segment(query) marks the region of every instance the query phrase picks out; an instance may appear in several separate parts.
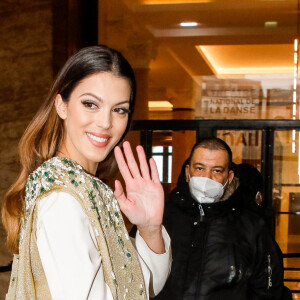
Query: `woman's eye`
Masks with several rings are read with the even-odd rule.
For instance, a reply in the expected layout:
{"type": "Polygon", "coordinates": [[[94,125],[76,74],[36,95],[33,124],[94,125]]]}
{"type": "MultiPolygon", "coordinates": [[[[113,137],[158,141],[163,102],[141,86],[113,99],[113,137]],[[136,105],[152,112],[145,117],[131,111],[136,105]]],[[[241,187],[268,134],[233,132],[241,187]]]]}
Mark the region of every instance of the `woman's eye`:
{"type": "Polygon", "coordinates": [[[90,101],[82,101],[82,104],[87,108],[92,109],[96,109],[98,107],[94,102],[90,101]]]}
{"type": "Polygon", "coordinates": [[[115,107],[117,108],[113,108],[113,112],[117,112],[119,114],[129,114],[130,112],[131,111],[127,108],[121,107],[115,107]]]}

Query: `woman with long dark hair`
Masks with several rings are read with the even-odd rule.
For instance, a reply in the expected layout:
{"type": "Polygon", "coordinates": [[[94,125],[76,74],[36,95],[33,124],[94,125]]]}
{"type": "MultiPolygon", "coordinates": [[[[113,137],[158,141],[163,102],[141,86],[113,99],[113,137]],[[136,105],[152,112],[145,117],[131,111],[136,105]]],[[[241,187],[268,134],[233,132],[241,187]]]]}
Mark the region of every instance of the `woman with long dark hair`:
{"type": "Polygon", "coordinates": [[[7,246],[15,253],[9,291],[6,299],[147,299],[161,290],[169,271],[170,265],[169,237],[161,225],[164,206],[164,195],[154,160],[150,158],[149,167],[142,146],[137,147],[139,166],[135,160],[129,142],[123,142],[123,152],[119,146],[129,128],[134,105],[135,93],[135,80],[133,71],[126,59],[117,51],[104,46],[95,46],[82,49],[68,60],[58,75],[47,98],[26,130],[20,142],[20,158],[22,169],[19,177],[4,197],[2,205],[2,220],[7,232],[7,246]],[[116,180],[114,193],[104,182],[106,178],[110,178],[114,168],[114,158],[114,154],[126,186],[124,191],[121,182],[116,180]],[[130,241],[121,213],[120,208],[132,223],[137,225],[138,230],[135,241],[130,241]]]}

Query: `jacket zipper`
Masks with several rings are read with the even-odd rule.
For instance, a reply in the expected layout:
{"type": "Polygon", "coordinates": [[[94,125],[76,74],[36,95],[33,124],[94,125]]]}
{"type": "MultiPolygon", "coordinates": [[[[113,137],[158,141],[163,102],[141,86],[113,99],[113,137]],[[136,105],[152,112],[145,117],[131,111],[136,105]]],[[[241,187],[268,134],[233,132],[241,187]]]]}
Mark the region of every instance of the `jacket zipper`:
{"type": "Polygon", "coordinates": [[[272,288],[272,272],[271,263],[271,259],[270,255],[271,254],[267,255],[268,261],[268,288],[267,286],[268,290],[271,286],[272,288]]]}
{"type": "Polygon", "coordinates": [[[199,204],[198,207],[199,207],[200,217],[200,222],[204,221],[203,220],[203,218],[205,214],[201,204],[199,204]]]}

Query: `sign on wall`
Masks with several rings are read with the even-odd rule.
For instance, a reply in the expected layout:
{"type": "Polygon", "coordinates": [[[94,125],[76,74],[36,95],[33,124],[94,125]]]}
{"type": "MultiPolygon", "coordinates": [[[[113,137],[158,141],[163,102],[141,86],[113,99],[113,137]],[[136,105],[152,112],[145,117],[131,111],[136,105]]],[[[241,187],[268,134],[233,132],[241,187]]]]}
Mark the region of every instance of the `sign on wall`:
{"type": "Polygon", "coordinates": [[[259,111],[261,87],[259,82],[246,80],[235,80],[216,79],[212,80],[204,80],[202,83],[201,111],[205,118],[247,118],[257,118],[259,111]]]}

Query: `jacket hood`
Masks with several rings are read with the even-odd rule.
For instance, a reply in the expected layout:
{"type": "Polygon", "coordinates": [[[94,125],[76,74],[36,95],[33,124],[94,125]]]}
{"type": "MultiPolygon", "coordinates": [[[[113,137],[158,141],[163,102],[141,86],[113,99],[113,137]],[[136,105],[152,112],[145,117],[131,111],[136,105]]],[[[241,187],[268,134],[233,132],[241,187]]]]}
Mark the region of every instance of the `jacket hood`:
{"type": "Polygon", "coordinates": [[[216,202],[218,202],[227,200],[228,198],[232,196],[235,191],[236,191],[239,186],[239,179],[236,177],[234,177],[232,181],[225,190],[223,195],[219,201],[216,202]]]}

